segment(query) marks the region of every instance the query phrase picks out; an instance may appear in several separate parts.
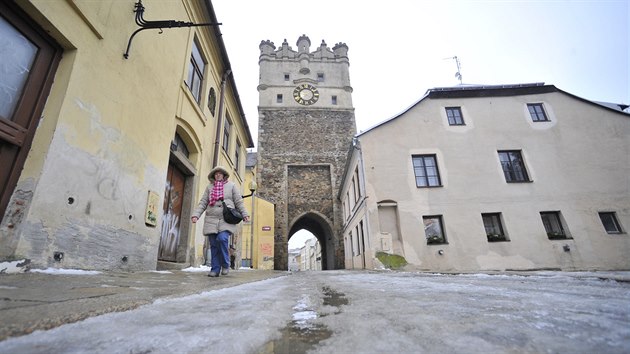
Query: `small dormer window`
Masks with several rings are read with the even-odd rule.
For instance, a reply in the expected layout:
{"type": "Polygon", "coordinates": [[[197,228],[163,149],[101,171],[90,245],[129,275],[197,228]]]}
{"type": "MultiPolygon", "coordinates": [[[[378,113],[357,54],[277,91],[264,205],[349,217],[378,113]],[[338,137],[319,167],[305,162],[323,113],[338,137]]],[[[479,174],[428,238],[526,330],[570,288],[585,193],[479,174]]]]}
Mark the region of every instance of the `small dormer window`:
{"type": "Polygon", "coordinates": [[[539,122],[550,121],[547,117],[542,103],[536,103],[532,104],[527,104],[528,110],[530,114],[531,120],[535,122],[539,122]]]}

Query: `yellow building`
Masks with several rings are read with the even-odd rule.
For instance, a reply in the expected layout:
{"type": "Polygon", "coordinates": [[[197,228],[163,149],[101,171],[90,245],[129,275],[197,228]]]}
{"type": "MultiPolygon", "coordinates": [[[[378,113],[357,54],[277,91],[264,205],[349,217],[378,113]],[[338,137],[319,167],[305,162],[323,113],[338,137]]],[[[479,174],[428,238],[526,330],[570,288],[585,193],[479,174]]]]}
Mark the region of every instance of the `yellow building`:
{"type": "Polygon", "coordinates": [[[248,153],[246,163],[245,185],[250,189],[251,196],[245,199],[245,206],[252,217],[249,222],[243,224],[243,238],[241,241],[240,257],[237,257],[243,267],[251,267],[255,269],[261,269],[270,270],[274,269],[274,221],[275,205],[268,201],[257,196],[255,192],[256,187],[256,153],[248,153]]]}
{"type": "Polygon", "coordinates": [[[204,261],[204,238],[200,226],[190,223],[190,214],[206,185],[208,172],[218,164],[230,169],[231,180],[240,186],[244,186],[246,148],[253,147],[253,140],[243,113],[227,53],[211,2],[207,0],[155,1],[114,0],[86,1],[17,0],[0,2],[0,38],[17,50],[0,54],[0,60],[8,69],[0,78],[0,86],[15,87],[15,91],[0,96],[0,216],[0,261],[26,259],[34,267],[54,267],[95,269],[148,270],[163,266],[198,265],[204,261]]]}

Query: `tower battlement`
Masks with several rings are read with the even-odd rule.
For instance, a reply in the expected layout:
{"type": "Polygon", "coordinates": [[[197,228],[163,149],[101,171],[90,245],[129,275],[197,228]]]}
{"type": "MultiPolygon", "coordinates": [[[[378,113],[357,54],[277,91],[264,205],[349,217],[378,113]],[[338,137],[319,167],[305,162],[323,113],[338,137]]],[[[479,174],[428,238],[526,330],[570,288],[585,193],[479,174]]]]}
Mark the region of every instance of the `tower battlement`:
{"type": "Polygon", "coordinates": [[[293,59],[297,61],[305,59],[309,61],[332,61],[349,63],[348,58],[348,46],[344,43],[337,43],[332,49],[327,46],[326,42],[322,39],[321,44],[314,51],[310,52],[311,41],[309,37],[303,34],[296,42],[297,50],[294,50],[285,39],[278,49],[271,40],[262,40],[259,46],[260,52],[259,62],[265,60],[282,60],[293,59]]]}

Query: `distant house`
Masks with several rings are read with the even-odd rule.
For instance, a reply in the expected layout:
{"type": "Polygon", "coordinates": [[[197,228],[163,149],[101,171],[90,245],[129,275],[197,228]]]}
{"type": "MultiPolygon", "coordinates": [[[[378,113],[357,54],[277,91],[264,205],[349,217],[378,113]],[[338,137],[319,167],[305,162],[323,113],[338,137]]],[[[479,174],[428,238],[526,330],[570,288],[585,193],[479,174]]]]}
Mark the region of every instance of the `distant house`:
{"type": "Polygon", "coordinates": [[[627,232],[630,225],[630,115],[622,111],[628,106],[598,104],[578,97],[550,85],[538,83],[495,86],[467,86],[429,89],[423,98],[399,115],[357,135],[354,140],[339,196],[343,204],[345,259],[346,268],[375,268],[378,252],[401,255],[414,269],[438,271],[521,270],[548,269],[577,270],[630,270],[630,238],[627,232]]]}

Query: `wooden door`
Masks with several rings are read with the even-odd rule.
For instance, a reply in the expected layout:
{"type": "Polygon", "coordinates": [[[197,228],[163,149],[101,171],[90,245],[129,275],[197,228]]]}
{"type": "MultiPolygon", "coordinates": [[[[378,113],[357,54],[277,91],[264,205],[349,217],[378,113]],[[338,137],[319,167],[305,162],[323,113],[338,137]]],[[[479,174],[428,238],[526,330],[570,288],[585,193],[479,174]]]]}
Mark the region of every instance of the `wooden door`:
{"type": "Polygon", "coordinates": [[[160,244],[158,258],[159,260],[175,262],[180,239],[180,224],[184,193],[185,180],[185,176],[181,171],[171,164],[169,164],[165,189],[163,209],[163,214],[160,244]]]}
{"type": "Polygon", "coordinates": [[[0,1],[0,167],[0,217],[5,211],[18,180],[28,153],[51,86],[60,57],[61,49],[12,2],[0,1]]]}

